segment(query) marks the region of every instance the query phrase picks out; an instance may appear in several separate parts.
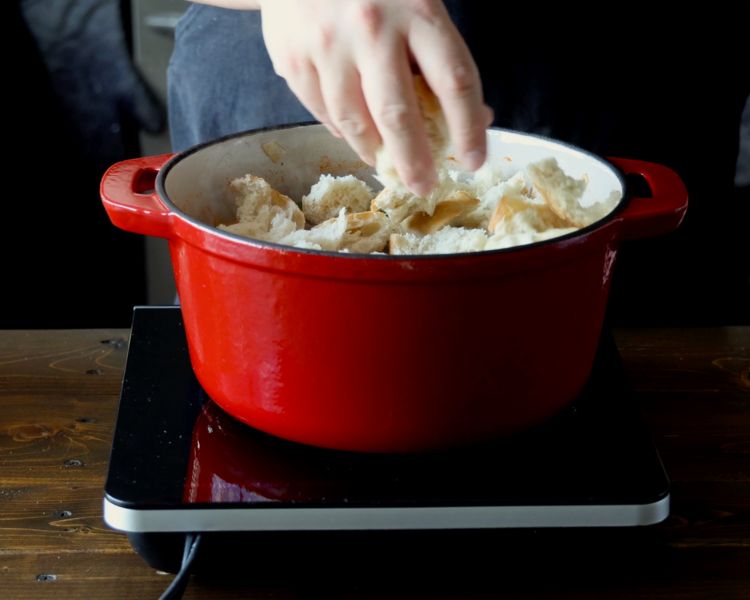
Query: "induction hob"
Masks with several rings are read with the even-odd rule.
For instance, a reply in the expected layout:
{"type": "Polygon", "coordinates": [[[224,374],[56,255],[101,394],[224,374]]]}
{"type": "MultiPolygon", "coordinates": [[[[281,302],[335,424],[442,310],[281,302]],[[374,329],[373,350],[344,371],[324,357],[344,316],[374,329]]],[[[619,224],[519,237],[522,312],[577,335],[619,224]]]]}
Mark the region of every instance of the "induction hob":
{"type": "Polygon", "coordinates": [[[239,532],[505,529],[512,528],[617,527],[652,525],[665,519],[669,512],[669,482],[657,452],[635,407],[612,336],[603,336],[590,380],[578,399],[562,413],[545,424],[521,434],[472,447],[417,455],[372,455],[326,450],[284,441],[252,429],[228,416],[205,395],[191,370],[179,307],[136,307],[105,492],[104,516],[108,526],[133,534],[160,532],[239,532]]]}

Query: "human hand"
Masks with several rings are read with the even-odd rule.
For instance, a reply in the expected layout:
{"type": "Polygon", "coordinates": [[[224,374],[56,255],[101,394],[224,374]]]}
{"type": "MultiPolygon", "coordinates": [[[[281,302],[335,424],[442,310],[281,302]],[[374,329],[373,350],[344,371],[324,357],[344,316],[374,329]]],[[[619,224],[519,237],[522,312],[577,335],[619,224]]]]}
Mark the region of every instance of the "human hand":
{"type": "Polygon", "coordinates": [[[469,169],[476,169],[484,162],[486,150],[485,130],[492,120],[491,110],[484,105],[478,71],[469,51],[440,0],[260,0],[264,39],[277,73],[286,79],[291,89],[312,113],[337,137],[343,137],[366,162],[373,165],[376,151],[382,144],[392,158],[400,178],[410,190],[419,195],[426,195],[435,184],[436,174],[423,121],[416,100],[412,78],[412,66],[420,72],[439,100],[444,112],[456,157],[469,169]]]}

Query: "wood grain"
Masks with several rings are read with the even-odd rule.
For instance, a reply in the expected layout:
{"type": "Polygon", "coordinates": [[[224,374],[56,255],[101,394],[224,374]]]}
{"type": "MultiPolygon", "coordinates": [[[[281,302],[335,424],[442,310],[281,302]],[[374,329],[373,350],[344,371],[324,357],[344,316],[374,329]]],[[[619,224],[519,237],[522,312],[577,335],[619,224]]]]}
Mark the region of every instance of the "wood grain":
{"type": "MultiPolygon", "coordinates": [[[[185,598],[485,598],[501,596],[505,598],[746,598],[750,583],[750,328],[620,330],[615,334],[637,397],[673,482],[672,516],[635,545],[605,531],[591,536],[573,532],[525,532],[502,538],[495,547],[477,549],[470,539],[446,551],[416,547],[400,554],[383,546],[346,557],[347,549],[332,563],[324,548],[298,569],[290,569],[283,559],[265,569],[249,558],[246,568],[196,579],[189,586],[185,598]]],[[[0,596],[10,598],[157,598],[173,577],[156,573],[133,553],[124,535],[109,530],[101,521],[102,491],[128,337],[126,330],[90,330],[82,331],[0,331],[0,596]]]]}
{"type": "Polygon", "coordinates": [[[9,554],[68,554],[78,552],[114,551],[129,552],[128,540],[107,528],[102,521],[102,489],[113,429],[115,411],[126,354],[129,331],[88,330],[84,331],[35,331],[1,332],[0,340],[0,562],[5,563],[9,554]]]}

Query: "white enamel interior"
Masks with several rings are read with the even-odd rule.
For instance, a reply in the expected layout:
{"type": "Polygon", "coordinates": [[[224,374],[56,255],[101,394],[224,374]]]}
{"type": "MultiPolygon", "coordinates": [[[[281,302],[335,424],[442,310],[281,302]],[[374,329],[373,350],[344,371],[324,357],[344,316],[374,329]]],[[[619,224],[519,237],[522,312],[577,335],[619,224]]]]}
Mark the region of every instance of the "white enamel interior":
{"type": "MultiPolygon", "coordinates": [[[[352,174],[366,181],[375,189],[382,187],[373,177],[373,170],[360,160],[345,141],[335,138],[321,125],[305,125],[279,129],[254,132],[208,145],[181,158],[166,175],[165,186],[168,198],[184,213],[208,225],[233,222],[235,209],[226,192],[228,183],[235,178],[250,173],[264,178],[275,188],[299,202],[323,173],[338,175],[352,174]]],[[[510,156],[512,166],[522,167],[529,163],[554,156],[566,173],[576,178],[587,176],[589,183],[581,203],[585,205],[606,199],[614,191],[623,193],[622,184],[614,169],[606,163],[578,149],[543,138],[502,130],[488,130],[488,156],[491,161],[506,161],[510,156]]]]}

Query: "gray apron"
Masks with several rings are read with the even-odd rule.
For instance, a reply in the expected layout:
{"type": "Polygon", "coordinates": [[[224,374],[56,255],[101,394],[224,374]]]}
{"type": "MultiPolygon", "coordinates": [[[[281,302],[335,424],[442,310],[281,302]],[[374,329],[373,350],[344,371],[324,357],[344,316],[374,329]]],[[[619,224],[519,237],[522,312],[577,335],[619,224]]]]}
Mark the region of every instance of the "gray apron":
{"type": "Polygon", "coordinates": [[[260,13],[256,11],[233,11],[196,4],[190,6],[178,25],[175,34],[175,48],[168,69],[170,128],[173,150],[180,151],[196,144],[235,132],[285,123],[314,120],[312,116],[293,95],[283,79],[275,74],[262,38],[260,13]]]}

